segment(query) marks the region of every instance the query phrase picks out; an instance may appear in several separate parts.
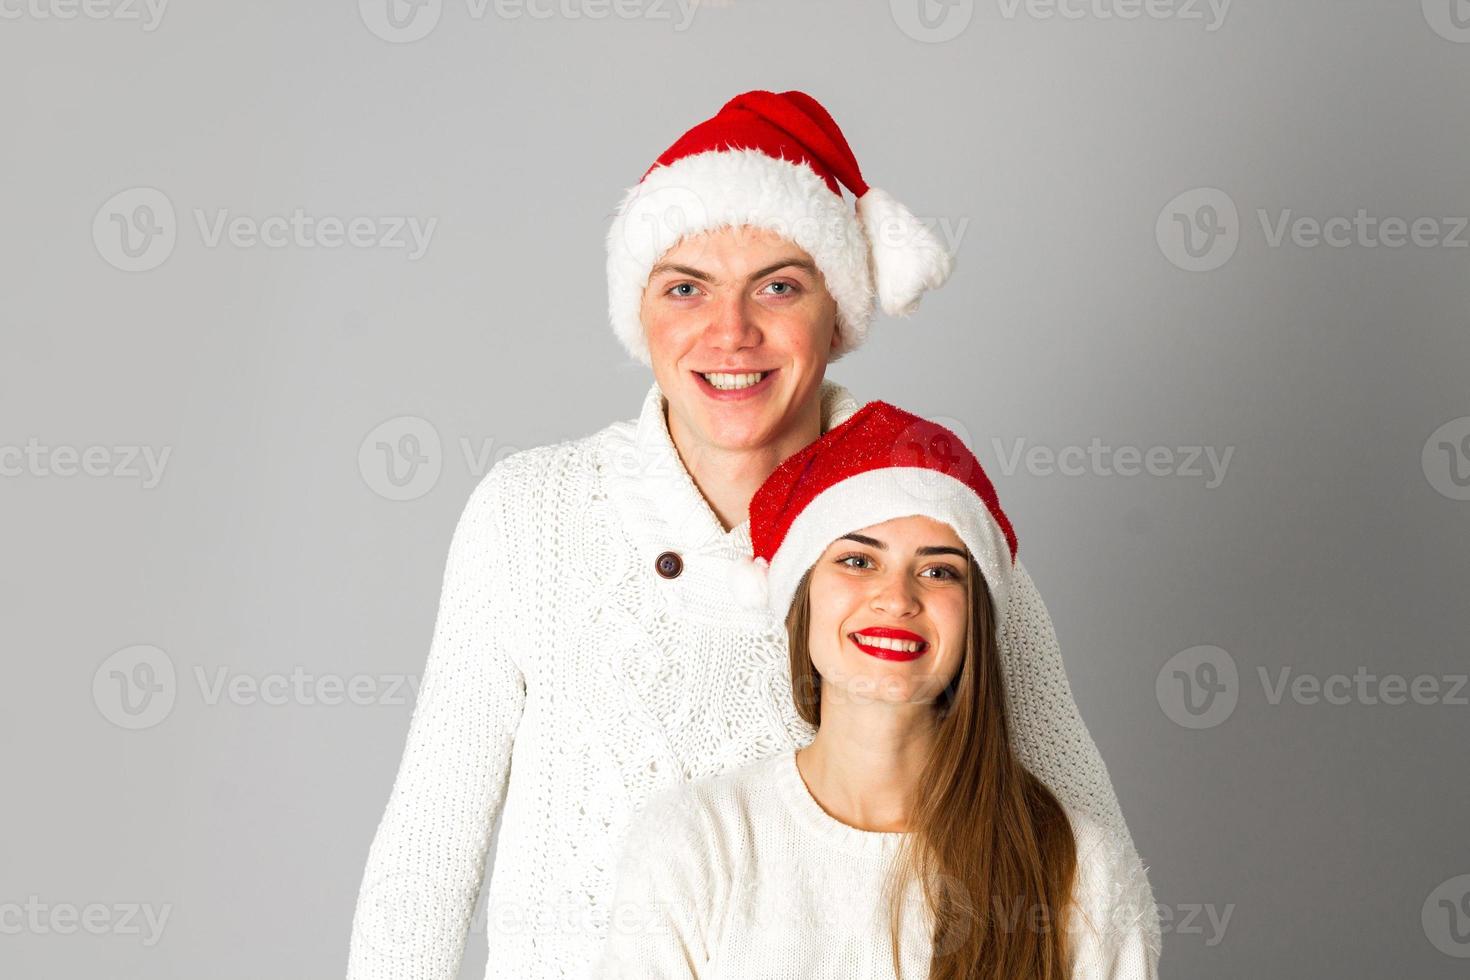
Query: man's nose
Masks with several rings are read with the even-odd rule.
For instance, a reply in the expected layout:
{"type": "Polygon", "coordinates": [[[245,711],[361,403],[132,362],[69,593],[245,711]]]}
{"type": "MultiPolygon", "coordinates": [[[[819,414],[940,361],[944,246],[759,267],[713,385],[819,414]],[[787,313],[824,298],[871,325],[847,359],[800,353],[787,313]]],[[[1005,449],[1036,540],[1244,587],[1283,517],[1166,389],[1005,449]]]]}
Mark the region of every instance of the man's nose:
{"type": "Polygon", "coordinates": [[[719,349],[732,350],[759,345],[761,338],[760,331],[744,297],[739,292],[723,296],[709,308],[711,317],[705,332],[705,340],[708,346],[719,349]]]}

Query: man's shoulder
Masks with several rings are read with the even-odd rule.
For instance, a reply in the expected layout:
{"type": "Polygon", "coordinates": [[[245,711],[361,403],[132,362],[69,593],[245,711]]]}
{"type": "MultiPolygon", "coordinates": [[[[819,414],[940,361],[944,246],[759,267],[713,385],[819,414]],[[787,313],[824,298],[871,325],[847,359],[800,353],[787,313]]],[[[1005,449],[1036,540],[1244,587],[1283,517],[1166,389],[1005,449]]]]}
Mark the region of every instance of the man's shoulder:
{"type": "Polygon", "coordinates": [[[636,425],[636,418],[613,421],[592,432],[558,441],[512,451],[498,458],[480,480],[470,498],[469,506],[483,506],[497,500],[501,504],[528,504],[552,489],[574,489],[577,478],[594,472],[610,449],[631,441],[636,425]]]}

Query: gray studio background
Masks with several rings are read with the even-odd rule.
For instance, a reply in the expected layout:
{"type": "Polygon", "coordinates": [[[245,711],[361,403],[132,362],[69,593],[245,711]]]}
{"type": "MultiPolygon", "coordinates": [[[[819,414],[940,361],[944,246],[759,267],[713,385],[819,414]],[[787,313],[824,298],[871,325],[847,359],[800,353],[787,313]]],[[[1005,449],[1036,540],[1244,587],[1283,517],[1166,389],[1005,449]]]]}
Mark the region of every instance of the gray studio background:
{"type": "MultiPolygon", "coordinates": [[[[805,89],[843,125],[868,179],[927,217],[956,250],[956,274],[910,321],[879,319],[867,346],[830,370],[861,399],[881,397],[963,429],[996,481],[1058,632],[1078,701],[1111,774],[1164,915],[1166,978],[1459,977],[1470,969],[1466,593],[1470,580],[1470,176],[1470,6],[1462,0],[1379,3],[1152,0],[841,3],[544,0],[363,3],[5,0],[0,10],[0,613],[4,628],[4,799],[0,811],[0,975],[9,978],[319,978],[343,975],[356,888],[399,759],[453,525],[476,479],[505,452],[583,435],[636,413],[652,376],[621,353],[606,320],[603,236],[618,196],[675,137],[745,88],[805,89]],[[270,223],[299,209],[321,238],[270,223]]],[[[487,952],[478,918],[462,975],[479,978],[487,952]]]]}

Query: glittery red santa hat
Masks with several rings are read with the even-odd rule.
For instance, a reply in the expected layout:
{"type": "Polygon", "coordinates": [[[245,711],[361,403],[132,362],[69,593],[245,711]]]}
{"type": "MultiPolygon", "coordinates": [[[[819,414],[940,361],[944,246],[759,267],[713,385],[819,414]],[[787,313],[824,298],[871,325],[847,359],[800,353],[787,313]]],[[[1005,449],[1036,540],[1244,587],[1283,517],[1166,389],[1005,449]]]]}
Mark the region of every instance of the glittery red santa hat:
{"type": "Polygon", "coordinates": [[[1004,618],[1018,543],[1011,523],[1000,507],[995,489],[974,454],[952,430],[881,401],[869,402],[807,447],[783,461],[757,491],[750,504],[750,528],[753,556],[734,564],[730,584],[740,601],[753,609],[763,604],[781,620],[786,616],[799,581],[833,541],[850,532],[899,517],[922,514],[951,526],[974,558],[993,597],[997,629],[1004,618]]]}
{"type": "Polygon", "coordinates": [[[887,193],[864,182],[857,161],[835,121],[814,98],[797,90],[778,93],[756,90],[733,97],[713,117],[693,127],[668,148],[625,195],[607,235],[609,312],[616,335],[636,360],[652,365],[638,311],[653,265],[684,236],[727,226],[771,229],[810,253],[838,306],[838,346],[829,359],[835,360],[864,342],[871,320],[875,290],[879,304],[890,315],[905,316],[917,309],[923,291],[939,287],[951,273],[952,257],[917,217],[887,193]],[[843,202],[843,185],[856,197],[855,209],[843,202]]]}

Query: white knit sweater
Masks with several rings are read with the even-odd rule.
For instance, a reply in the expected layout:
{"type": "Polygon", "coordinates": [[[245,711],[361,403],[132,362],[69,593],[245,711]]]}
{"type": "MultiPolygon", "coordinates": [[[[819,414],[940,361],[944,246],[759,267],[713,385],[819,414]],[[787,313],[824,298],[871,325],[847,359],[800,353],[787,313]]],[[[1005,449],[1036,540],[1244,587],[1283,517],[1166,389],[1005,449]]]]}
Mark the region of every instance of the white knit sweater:
{"type": "MultiPolygon", "coordinates": [[[[634,818],[624,846],[598,980],[736,980],[818,978],[893,980],[892,947],[884,883],[904,833],[870,832],[849,826],[828,815],[807,790],[792,749],[726,774],[663,790],[634,818]]],[[[1116,906],[1118,883],[1130,875],[1128,850],[1096,821],[1069,809],[1078,855],[1068,974],[1073,980],[1155,980],[1157,959],[1141,922],[1116,906]]],[[[906,891],[900,946],[903,980],[927,978],[933,922],[916,881],[906,891]]],[[[982,903],[1001,929],[1046,929],[1053,924],[1027,903],[991,901],[982,903]]]]}
{"type": "MultiPolygon", "coordinates": [[[[515,453],[497,463],[472,493],[452,537],[430,649],[397,776],[368,854],[352,929],[349,980],[449,980],[456,977],[485,870],[492,829],[501,820],[486,904],[489,980],[587,977],[606,933],[617,852],[631,817],[656,791],[695,778],[717,775],[808,743],[814,734],[792,705],[784,626],[765,611],[748,609],[729,596],[729,567],[752,553],[747,521],[726,532],[686,471],[668,434],[662,392],[653,384],[638,419],[618,422],[586,437],[515,453]],[[683,570],[671,579],[658,574],[655,560],[666,550],[679,554],[683,570]]],[[[1157,945],[1158,922],[1145,874],[1135,855],[1104,765],[1075,708],[1048,614],[1021,562],[1017,562],[1003,641],[1003,657],[1020,760],[1068,805],[1095,818],[1125,841],[1135,873],[1120,896],[1157,945]]],[[[822,388],[824,432],[859,407],[846,389],[828,380],[822,388]]]]}

